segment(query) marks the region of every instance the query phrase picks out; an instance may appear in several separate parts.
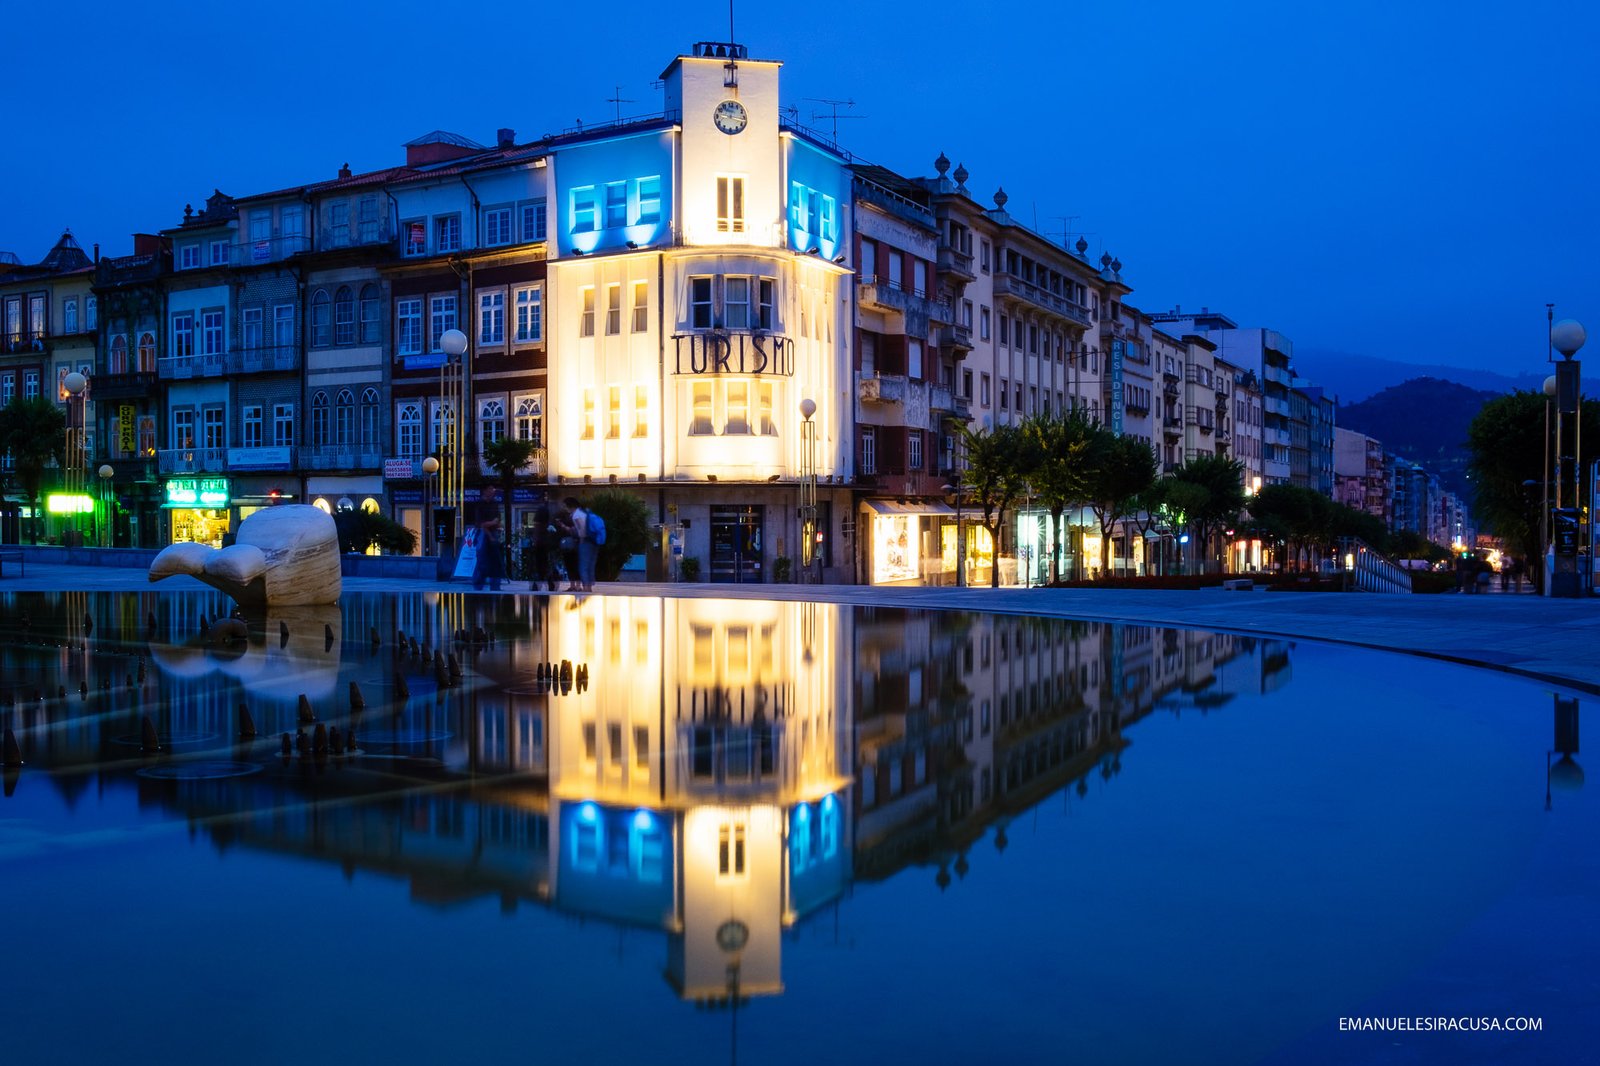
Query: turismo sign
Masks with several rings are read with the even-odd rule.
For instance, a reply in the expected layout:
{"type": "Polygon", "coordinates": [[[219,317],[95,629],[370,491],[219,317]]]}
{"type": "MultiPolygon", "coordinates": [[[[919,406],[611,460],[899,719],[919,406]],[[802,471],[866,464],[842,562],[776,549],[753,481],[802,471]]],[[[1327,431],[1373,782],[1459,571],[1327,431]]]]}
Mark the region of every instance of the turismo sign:
{"type": "Polygon", "coordinates": [[[214,510],[228,507],[230,502],[229,481],[224,478],[208,479],[172,479],[167,482],[165,490],[166,499],[165,506],[169,508],[189,508],[214,510]]]}

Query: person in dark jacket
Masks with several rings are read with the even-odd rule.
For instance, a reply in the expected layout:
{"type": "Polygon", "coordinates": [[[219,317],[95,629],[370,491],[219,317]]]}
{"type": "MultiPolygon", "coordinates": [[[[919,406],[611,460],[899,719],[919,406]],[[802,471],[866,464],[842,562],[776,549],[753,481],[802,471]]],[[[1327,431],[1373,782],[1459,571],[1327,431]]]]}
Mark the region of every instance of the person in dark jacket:
{"type": "Polygon", "coordinates": [[[497,488],[491,485],[484,488],[478,508],[476,524],[479,534],[476,561],[473,572],[473,588],[481,591],[486,581],[492,591],[498,592],[504,575],[504,551],[503,528],[497,488]]]}

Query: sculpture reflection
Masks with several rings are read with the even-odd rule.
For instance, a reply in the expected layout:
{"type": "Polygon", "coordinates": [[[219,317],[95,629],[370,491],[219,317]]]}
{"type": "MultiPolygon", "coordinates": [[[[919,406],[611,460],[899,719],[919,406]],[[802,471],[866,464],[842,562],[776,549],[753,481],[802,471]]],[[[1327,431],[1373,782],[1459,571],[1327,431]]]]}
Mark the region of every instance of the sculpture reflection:
{"type": "Polygon", "coordinates": [[[220,662],[210,648],[174,648],[220,597],[38,601],[33,624],[71,634],[77,615],[98,615],[76,651],[13,639],[0,654],[6,676],[53,671],[89,685],[81,700],[0,710],[27,750],[20,790],[34,768],[56,788],[135,787],[142,802],[179,813],[220,845],[239,844],[407,878],[415,900],[440,904],[494,895],[508,911],[525,902],[665,934],[665,979],[685,1000],[724,1004],[783,991],[783,935],[839,902],[855,881],[885,879],[917,866],[946,891],[1003,856],[1008,822],[1055,792],[1117,778],[1130,754],[1129,730],[1148,713],[1215,713],[1234,697],[1278,688],[1288,680],[1288,645],[1225,635],[1052,620],[750,601],[425,596],[352,598],[326,623],[344,638],[324,648],[318,618],[297,618],[281,647],[270,624],[235,662],[220,662]],[[249,776],[152,780],[119,739],[147,712],[163,735],[193,738],[167,762],[224,757],[261,767],[249,776]],[[296,730],[294,698],[311,695],[318,721],[356,738],[356,753],[280,755],[277,735],[296,730]],[[464,683],[440,681],[423,649],[449,648],[462,660],[464,683]],[[162,666],[130,687],[96,689],[94,678],[126,675],[147,651],[162,666]],[[588,685],[551,685],[546,664],[587,666],[588,685]],[[237,740],[232,714],[243,703],[258,720],[260,740],[237,740]],[[353,680],[365,694],[364,707],[334,698],[353,680]]]}

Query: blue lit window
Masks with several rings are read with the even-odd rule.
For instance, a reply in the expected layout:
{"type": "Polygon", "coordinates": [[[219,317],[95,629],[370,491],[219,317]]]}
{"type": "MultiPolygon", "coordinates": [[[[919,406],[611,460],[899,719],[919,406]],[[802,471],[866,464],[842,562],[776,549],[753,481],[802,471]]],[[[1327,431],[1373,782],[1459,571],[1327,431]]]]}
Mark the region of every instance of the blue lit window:
{"type": "Polygon", "coordinates": [[[638,179],[638,223],[653,223],[661,221],[661,180],[659,175],[638,179]]]}
{"type": "Polygon", "coordinates": [[[627,182],[616,182],[605,185],[605,227],[609,229],[614,228],[624,228],[627,224],[627,182]]]}
{"type": "Polygon", "coordinates": [[[581,816],[573,823],[572,844],[572,861],[575,869],[592,872],[598,869],[602,852],[602,826],[598,820],[585,820],[581,816]]]}
{"type": "Polygon", "coordinates": [[[792,224],[800,231],[810,231],[809,204],[809,191],[807,187],[798,182],[792,182],[790,210],[792,224]]]}
{"type": "Polygon", "coordinates": [[[825,195],[821,197],[819,233],[823,239],[834,241],[838,240],[836,203],[833,197],[825,195]]]}
{"type": "Polygon", "coordinates": [[[596,187],[589,186],[572,190],[572,223],[571,232],[576,233],[593,232],[597,227],[596,187]]]}

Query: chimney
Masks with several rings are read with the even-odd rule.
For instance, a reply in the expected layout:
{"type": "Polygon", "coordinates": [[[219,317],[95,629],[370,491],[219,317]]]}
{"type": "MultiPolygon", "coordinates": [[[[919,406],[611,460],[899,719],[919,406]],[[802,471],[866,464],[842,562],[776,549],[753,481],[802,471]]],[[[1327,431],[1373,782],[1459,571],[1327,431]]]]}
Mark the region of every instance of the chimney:
{"type": "Polygon", "coordinates": [[[93,260],[97,265],[100,258],[100,246],[98,242],[95,242],[93,246],[93,260]]]}
{"type": "Polygon", "coordinates": [[[497,131],[497,145],[501,150],[511,148],[515,143],[515,130],[511,128],[499,128],[497,131]]]}
{"type": "Polygon", "coordinates": [[[352,172],[347,161],[339,169],[337,177],[340,179],[347,179],[352,177],[352,172]]]}

